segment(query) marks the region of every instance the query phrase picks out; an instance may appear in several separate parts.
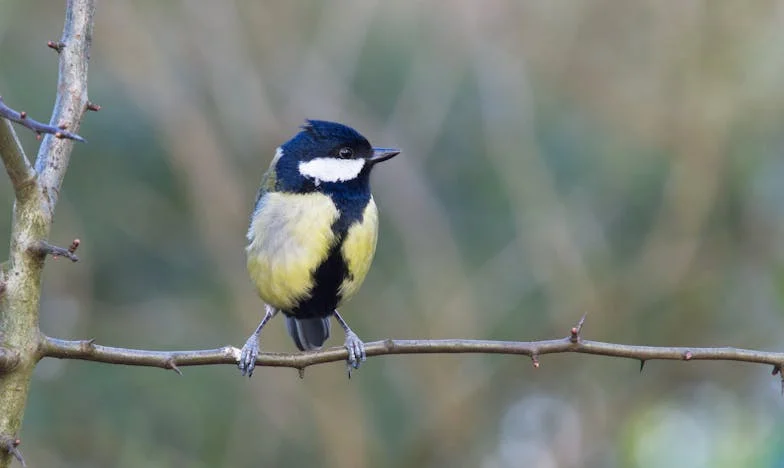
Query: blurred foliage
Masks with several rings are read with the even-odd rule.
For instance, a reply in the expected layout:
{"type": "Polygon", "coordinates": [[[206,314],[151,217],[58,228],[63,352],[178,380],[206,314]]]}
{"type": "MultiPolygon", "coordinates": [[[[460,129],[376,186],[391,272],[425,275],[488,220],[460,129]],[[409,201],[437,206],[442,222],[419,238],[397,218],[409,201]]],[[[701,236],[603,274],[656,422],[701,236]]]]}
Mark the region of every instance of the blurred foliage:
{"type": "MultiPolygon", "coordinates": [[[[656,345],[727,345],[782,350],[784,296],[784,69],[784,2],[452,1],[127,2],[99,1],[90,71],[90,98],[104,109],[87,117],[81,132],[90,143],[76,146],[51,240],[62,245],[79,236],[81,263],[51,262],[46,271],[41,325],[47,334],[123,346],[172,349],[240,345],[259,320],[263,308],[244,272],[244,234],[256,187],[275,150],[306,117],[339,120],[356,127],[377,144],[402,147],[405,154],[374,173],[374,190],[381,212],[381,235],[376,262],[359,296],[344,309],[353,327],[367,341],[386,337],[536,339],[563,336],[584,311],[590,312],[585,333],[594,339],[656,345]]],[[[372,358],[350,382],[339,364],[310,368],[302,381],[293,370],[261,369],[250,382],[230,367],[188,368],[182,378],[170,372],[48,360],[37,369],[22,436],[29,466],[203,467],[234,466],[731,467],[784,467],[782,399],[770,369],[729,363],[649,363],[641,375],[636,362],[581,356],[547,356],[535,372],[524,358],[463,355],[372,358]]],[[[63,2],[0,1],[0,91],[9,104],[45,121],[54,100],[57,64],[45,41],[60,37],[63,2]]],[[[263,334],[264,349],[293,351],[279,320],[263,334]]],[[[7,181],[0,177],[0,233],[9,231],[12,196],[7,181]]],[[[29,156],[35,156],[36,140],[20,129],[29,156]]]]}

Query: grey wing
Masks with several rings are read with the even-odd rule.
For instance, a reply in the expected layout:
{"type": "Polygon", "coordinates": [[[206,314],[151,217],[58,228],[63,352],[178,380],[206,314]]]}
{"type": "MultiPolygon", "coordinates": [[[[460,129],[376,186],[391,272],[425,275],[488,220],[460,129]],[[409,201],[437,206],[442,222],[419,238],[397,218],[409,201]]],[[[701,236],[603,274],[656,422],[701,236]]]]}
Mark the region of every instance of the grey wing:
{"type": "Polygon", "coordinates": [[[260,186],[255,200],[253,214],[255,214],[259,209],[263,198],[266,193],[278,190],[277,189],[277,179],[273,166],[267,171],[265,172],[262,178],[260,186]]]}
{"type": "Polygon", "coordinates": [[[250,230],[252,226],[253,220],[258,212],[260,211],[264,204],[264,195],[270,192],[277,190],[276,176],[273,168],[271,167],[263,176],[256,198],[250,219],[250,223],[248,235],[248,239],[252,238],[250,230]]]}

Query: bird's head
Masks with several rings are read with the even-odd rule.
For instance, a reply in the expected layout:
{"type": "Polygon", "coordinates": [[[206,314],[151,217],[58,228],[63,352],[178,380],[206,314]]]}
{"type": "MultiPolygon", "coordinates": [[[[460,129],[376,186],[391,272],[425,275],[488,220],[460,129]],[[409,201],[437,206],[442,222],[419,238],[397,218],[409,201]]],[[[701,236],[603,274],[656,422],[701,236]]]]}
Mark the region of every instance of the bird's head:
{"type": "Polygon", "coordinates": [[[319,190],[327,190],[331,187],[349,184],[367,184],[370,171],[375,164],[389,159],[400,153],[397,149],[372,147],[368,140],[352,128],[335,122],[308,120],[297,135],[282,145],[277,151],[272,167],[275,171],[277,182],[282,190],[297,192],[319,190]]]}

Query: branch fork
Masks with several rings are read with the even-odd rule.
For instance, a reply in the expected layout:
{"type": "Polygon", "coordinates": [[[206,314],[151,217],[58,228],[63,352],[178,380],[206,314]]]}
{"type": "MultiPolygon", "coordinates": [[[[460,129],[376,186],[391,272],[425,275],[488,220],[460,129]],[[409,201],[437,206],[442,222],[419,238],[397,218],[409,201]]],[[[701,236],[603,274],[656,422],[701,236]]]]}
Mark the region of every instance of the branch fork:
{"type": "Polygon", "coordinates": [[[45,255],[62,256],[77,262],[75,252],[80,242],[76,241],[68,248],[57,247],[44,242],[51,229],[55,207],[75,141],[85,141],[77,132],[88,106],[87,83],[88,64],[95,12],[95,0],[65,0],[65,19],[61,39],[48,45],[59,53],[57,93],[49,124],[34,119],[26,112],[11,108],[0,97],[0,157],[13,187],[15,198],[8,259],[0,272],[0,287],[4,288],[0,304],[0,416],[0,468],[7,468],[15,458],[25,465],[17,438],[23,418],[33,370],[42,353],[42,335],[38,327],[42,277],[45,255]],[[27,156],[17,135],[14,123],[27,128],[41,139],[34,165],[27,156]]]}
{"type": "Polygon", "coordinates": [[[3,346],[0,346],[0,375],[14,370],[19,364],[20,360],[20,356],[18,352],[3,346]]]}
{"type": "Polygon", "coordinates": [[[0,116],[23,126],[33,131],[39,139],[42,134],[51,134],[60,139],[69,139],[81,142],[87,141],[77,134],[67,131],[67,125],[63,123],[58,124],[57,126],[45,124],[29,117],[25,111],[17,111],[6,105],[1,95],[0,98],[0,116]]]}

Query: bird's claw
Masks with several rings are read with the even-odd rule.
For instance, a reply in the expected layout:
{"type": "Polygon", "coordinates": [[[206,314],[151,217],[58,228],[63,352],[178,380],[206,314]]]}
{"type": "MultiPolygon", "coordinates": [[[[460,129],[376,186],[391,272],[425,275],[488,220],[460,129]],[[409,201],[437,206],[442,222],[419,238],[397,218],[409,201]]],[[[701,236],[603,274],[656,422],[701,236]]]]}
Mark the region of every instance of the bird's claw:
{"type": "Polygon", "coordinates": [[[252,377],[259,351],[258,336],[254,334],[250,336],[244,345],[241,351],[238,366],[241,372],[242,376],[252,377]]]}
{"type": "Polygon", "coordinates": [[[359,369],[361,362],[365,362],[367,357],[364,343],[359,339],[357,335],[352,332],[347,332],[345,343],[344,345],[348,352],[347,365],[349,379],[350,378],[352,369],[359,369]]]}

